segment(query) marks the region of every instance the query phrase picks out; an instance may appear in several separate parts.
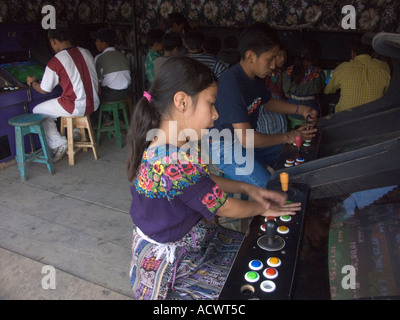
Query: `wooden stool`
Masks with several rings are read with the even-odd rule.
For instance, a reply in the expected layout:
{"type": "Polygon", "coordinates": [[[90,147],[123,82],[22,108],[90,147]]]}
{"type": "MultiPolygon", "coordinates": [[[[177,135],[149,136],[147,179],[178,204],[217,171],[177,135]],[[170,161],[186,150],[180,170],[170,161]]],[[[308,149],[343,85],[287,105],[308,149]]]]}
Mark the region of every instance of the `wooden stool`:
{"type": "Polygon", "coordinates": [[[47,144],[47,140],[45,134],[42,123],[46,118],[46,116],[41,114],[26,114],[13,117],[8,120],[9,125],[15,126],[16,152],[16,159],[21,178],[24,182],[27,178],[26,164],[30,161],[40,163],[45,163],[51,174],[54,174],[54,169],[51,154],[47,144]],[[42,148],[29,154],[25,154],[25,149],[24,136],[31,133],[38,134],[42,148]]]}
{"type": "Polygon", "coordinates": [[[95,160],[98,160],[96,145],[89,116],[74,116],[72,117],[61,117],[60,128],[61,135],[65,135],[65,128],[67,129],[68,151],[69,165],[72,166],[75,164],[75,160],[74,155],[82,149],[86,152],[88,148],[92,148],[95,160]],[[80,141],[74,141],[73,128],[80,128],[81,137],[80,141]],[[87,141],[85,129],[88,131],[89,141],[87,141]]]}
{"type": "Polygon", "coordinates": [[[105,102],[100,104],[98,117],[97,136],[96,142],[99,146],[101,132],[107,132],[108,139],[111,137],[111,133],[115,134],[117,145],[122,148],[121,130],[129,130],[129,123],[126,110],[124,101],[118,101],[114,102],[105,102]],[[110,112],[112,115],[114,124],[109,126],[102,126],[102,118],[103,112],[110,112]],[[125,123],[121,124],[119,120],[119,111],[122,111],[124,120],[125,123]]]}

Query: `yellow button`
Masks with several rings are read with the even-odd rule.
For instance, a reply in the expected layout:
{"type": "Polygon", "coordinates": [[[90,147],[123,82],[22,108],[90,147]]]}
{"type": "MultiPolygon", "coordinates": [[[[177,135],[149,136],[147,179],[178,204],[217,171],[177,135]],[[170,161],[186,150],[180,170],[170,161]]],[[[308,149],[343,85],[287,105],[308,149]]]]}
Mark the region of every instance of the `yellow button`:
{"type": "Polygon", "coordinates": [[[278,227],[277,231],[281,234],[287,234],[289,232],[289,228],[285,226],[282,226],[278,227]]]}
{"type": "Polygon", "coordinates": [[[267,264],[271,267],[277,267],[281,265],[281,260],[279,258],[275,257],[271,257],[267,260],[267,264]]]}

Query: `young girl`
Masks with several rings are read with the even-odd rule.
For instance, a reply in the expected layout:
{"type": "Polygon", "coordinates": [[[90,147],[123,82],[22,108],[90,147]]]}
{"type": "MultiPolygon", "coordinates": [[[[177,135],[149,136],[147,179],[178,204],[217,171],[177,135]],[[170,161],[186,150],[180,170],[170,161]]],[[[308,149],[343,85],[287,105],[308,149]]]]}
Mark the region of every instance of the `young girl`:
{"type": "Polygon", "coordinates": [[[216,216],[244,218],[258,215],[271,216],[293,214],[300,209],[300,203],[284,204],[285,198],[282,194],[270,191],[237,181],[233,181],[211,175],[206,164],[202,162],[199,151],[187,153],[188,142],[181,137],[196,136],[201,139],[202,130],[213,126],[213,121],[219,117],[214,106],[217,90],[217,78],[204,64],[185,56],[176,56],[171,58],[162,66],[151,87],[138,102],[133,112],[129,138],[128,179],[134,183],[131,188],[132,202],[130,213],[134,223],[132,252],[133,256],[130,277],[135,299],[217,299],[243,239],[243,234],[222,228],[209,222],[216,216]],[[227,193],[245,193],[255,201],[244,201],[233,198],[228,198],[227,193]],[[150,135],[153,129],[158,129],[155,135],[150,135]]]}
{"type": "MultiPolygon", "coordinates": [[[[299,57],[297,57],[293,65],[288,68],[283,78],[283,90],[289,100],[286,101],[296,104],[300,104],[309,106],[316,110],[321,114],[321,112],[317,96],[321,93],[325,86],[325,75],[322,69],[314,65],[319,58],[321,51],[320,44],[316,41],[306,39],[303,42],[300,51],[299,57]]],[[[291,115],[290,117],[298,119],[298,115],[291,115]]]]}

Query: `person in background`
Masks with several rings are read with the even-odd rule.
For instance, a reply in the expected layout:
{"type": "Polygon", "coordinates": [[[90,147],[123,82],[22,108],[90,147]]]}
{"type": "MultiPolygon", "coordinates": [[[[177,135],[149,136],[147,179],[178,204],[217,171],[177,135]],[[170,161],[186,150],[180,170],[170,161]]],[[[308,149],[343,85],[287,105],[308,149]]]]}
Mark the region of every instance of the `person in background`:
{"type": "Polygon", "coordinates": [[[60,84],[63,92],[59,98],[51,99],[41,103],[34,107],[32,112],[46,115],[49,117],[43,123],[48,145],[53,152],[53,162],[59,161],[65,154],[68,148],[66,137],[60,135],[55,122],[56,119],[62,116],[68,117],[89,115],[98,109],[100,102],[98,94],[99,87],[98,78],[93,57],[89,51],[80,47],[74,46],[71,41],[71,35],[67,27],[60,26],[55,29],[49,29],[48,34],[49,42],[55,54],[46,66],[44,74],[40,83],[32,76],[27,77],[27,83],[30,87],[43,94],[47,93],[52,91],[56,85],[60,84]]]}
{"type": "Polygon", "coordinates": [[[219,59],[226,63],[228,67],[230,67],[236,64],[240,61],[240,56],[237,49],[238,41],[236,37],[234,36],[227,36],[223,41],[223,46],[217,56],[219,59]]]}
{"type": "Polygon", "coordinates": [[[227,66],[213,55],[204,53],[203,48],[205,37],[201,32],[194,30],[190,30],[187,34],[185,38],[185,45],[188,52],[187,55],[192,58],[201,62],[204,64],[219,77],[227,68],[227,66]]]}
{"type": "MultiPolygon", "coordinates": [[[[266,76],[265,81],[267,87],[270,91],[273,99],[286,101],[286,97],[283,91],[282,82],[283,73],[283,69],[287,59],[286,45],[280,42],[280,48],[276,57],[275,58],[275,69],[272,70],[271,73],[266,76]]],[[[286,133],[288,128],[287,125],[287,117],[285,114],[274,112],[267,111],[266,108],[261,108],[257,125],[257,131],[261,133],[277,134],[282,133],[286,133]]]]}
{"type": "Polygon", "coordinates": [[[166,32],[174,32],[179,34],[183,39],[185,34],[189,27],[189,26],[188,22],[185,16],[181,13],[170,13],[168,17],[168,27],[166,32]]]}
{"type": "MultiPolygon", "coordinates": [[[[293,65],[288,67],[286,72],[283,77],[283,90],[288,99],[287,101],[294,104],[301,104],[309,106],[321,114],[321,110],[318,99],[318,95],[322,92],[325,86],[325,75],[322,69],[315,65],[321,54],[321,49],[320,45],[316,40],[304,39],[301,46],[299,54],[293,65]]],[[[299,115],[290,115],[289,118],[300,119],[299,115]]]]}
{"type": "Polygon", "coordinates": [[[220,51],[222,47],[222,42],[219,37],[215,36],[207,36],[204,41],[203,46],[203,51],[205,54],[209,54],[214,56],[217,57],[217,56],[220,51]]]}
{"type": "Polygon", "coordinates": [[[389,86],[391,78],[389,65],[385,62],[371,57],[373,51],[372,47],[363,43],[360,36],[357,36],[352,39],[351,46],[351,52],[352,58],[349,62],[344,62],[335,68],[332,77],[324,90],[324,94],[333,94],[340,89],[340,97],[338,102],[335,107],[335,112],[340,112],[378,99],[383,96],[389,86]]]}
{"type": "Polygon", "coordinates": [[[296,135],[301,135],[305,141],[315,136],[316,129],[304,126],[290,132],[277,134],[265,134],[256,131],[260,109],[265,107],[268,111],[286,114],[298,114],[305,118],[309,116],[314,124],[317,119],[317,112],[310,107],[304,105],[292,104],[282,100],[272,99],[270,91],[266,87],[264,78],[275,68],[275,58],[278,54],[280,41],[277,32],[268,26],[258,24],[244,29],[240,35],[238,49],[241,56],[240,63],[226,70],[219,78],[217,98],[215,104],[220,117],[214,123],[214,129],[220,133],[220,137],[212,137],[209,153],[213,163],[227,176],[235,180],[241,181],[265,188],[270,178],[270,174],[265,165],[273,166],[286,143],[294,143],[296,135]],[[251,164],[242,161],[248,152],[254,152],[254,158],[251,164]]]}
{"type": "Polygon", "coordinates": [[[148,86],[150,86],[154,79],[155,74],[154,69],[154,62],[157,58],[161,56],[161,52],[163,49],[162,43],[162,39],[164,35],[163,31],[159,29],[153,29],[148,32],[147,38],[147,43],[149,47],[149,50],[146,56],[145,63],[145,72],[148,83],[148,86]]]}
{"type": "Polygon", "coordinates": [[[202,134],[218,117],[214,104],[217,93],[217,77],[203,64],[184,55],[169,58],[161,68],[148,92],[144,93],[134,109],[128,140],[129,144],[127,173],[129,181],[133,182],[131,187],[132,201],[130,213],[134,225],[133,230],[132,258],[130,274],[130,281],[136,300],[175,299],[195,300],[202,299],[212,300],[218,298],[243,239],[244,234],[223,228],[212,222],[215,216],[245,218],[259,215],[276,217],[286,214],[294,215],[301,207],[301,203],[285,204],[286,197],[281,193],[275,192],[244,183],[230,180],[211,174],[203,159],[198,147],[202,134]],[[247,201],[228,197],[229,193],[242,192],[254,200],[247,201]],[[178,135],[189,131],[198,135],[191,140],[178,140],[178,135]],[[149,138],[148,133],[155,131],[155,135],[149,138]],[[171,123],[175,126],[176,130],[171,130],[171,123]],[[195,148],[186,148],[189,143],[195,148]]]}
{"type": "MultiPolygon", "coordinates": [[[[131,73],[127,57],[115,48],[117,40],[116,34],[112,29],[104,28],[97,31],[95,44],[97,49],[100,53],[95,58],[95,64],[97,73],[99,78],[100,90],[100,97],[101,103],[122,101],[128,98],[129,91],[129,87],[131,83],[131,73]]],[[[113,122],[109,113],[105,112],[102,120],[104,125],[111,125],[113,122]]]]}
{"type": "Polygon", "coordinates": [[[155,75],[157,75],[162,65],[171,57],[180,54],[182,46],[183,46],[181,37],[178,33],[174,32],[169,32],[164,35],[162,41],[162,45],[164,49],[163,51],[163,55],[155,59],[154,64],[154,71],[155,75]]]}

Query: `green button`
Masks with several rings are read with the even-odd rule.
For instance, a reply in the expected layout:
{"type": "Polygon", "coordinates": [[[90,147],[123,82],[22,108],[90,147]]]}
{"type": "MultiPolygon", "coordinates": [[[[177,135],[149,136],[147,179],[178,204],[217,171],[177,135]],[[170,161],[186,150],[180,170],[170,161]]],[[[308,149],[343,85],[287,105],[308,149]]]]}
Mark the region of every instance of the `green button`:
{"type": "Polygon", "coordinates": [[[254,280],[257,279],[258,275],[256,272],[250,271],[252,272],[248,272],[247,275],[247,276],[250,280],[254,280]]]}
{"type": "Polygon", "coordinates": [[[286,204],[288,204],[292,203],[292,201],[288,201],[290,200],[286,201],[286,204]]]}
{"type": "Polygon", "coordinates": [[[284,220],[289,220],[290,218],[290,216],[288,215],[283,215],[282,218],[284,220]]]}

